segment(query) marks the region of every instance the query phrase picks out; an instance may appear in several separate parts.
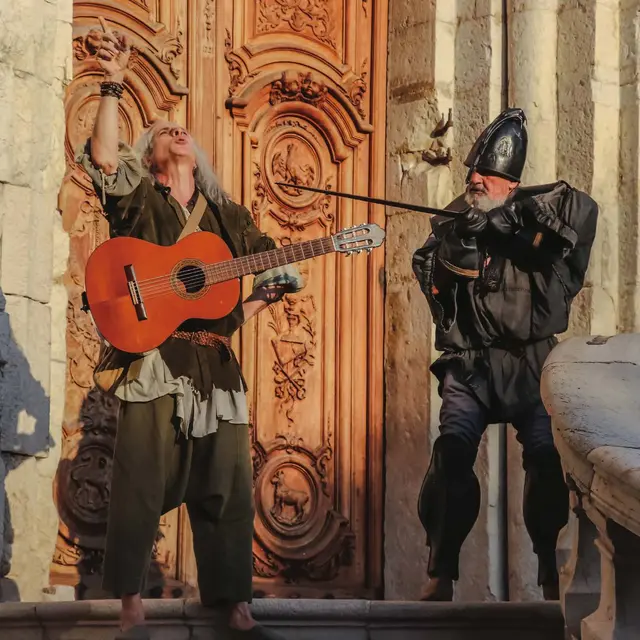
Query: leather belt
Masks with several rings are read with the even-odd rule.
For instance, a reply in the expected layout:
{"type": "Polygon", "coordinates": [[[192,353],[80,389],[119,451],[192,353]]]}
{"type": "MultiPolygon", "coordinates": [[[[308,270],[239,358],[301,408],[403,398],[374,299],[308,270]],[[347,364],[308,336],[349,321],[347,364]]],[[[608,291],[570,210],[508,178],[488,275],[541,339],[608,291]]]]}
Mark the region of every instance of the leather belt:
{"type": "Polygon", "coordinates": [[[231,349],[231,338],[218,335],[214,333],[203,330],[197,331],[183,331],[177,330],[172,333],[170,337],[186,340],[201,346],[218,347],[224,346],[229,352],[231,349]]]}

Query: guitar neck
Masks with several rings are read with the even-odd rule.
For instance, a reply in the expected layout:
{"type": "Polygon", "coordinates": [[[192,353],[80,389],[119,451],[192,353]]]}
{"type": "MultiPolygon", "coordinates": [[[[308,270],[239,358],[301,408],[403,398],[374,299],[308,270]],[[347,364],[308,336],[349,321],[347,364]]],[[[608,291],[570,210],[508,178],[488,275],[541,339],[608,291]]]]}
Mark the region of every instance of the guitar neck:
{"type": "Polygon", "coordinates": [[[324,255],[335,251],[333,240],[331,236],[288,245],[280,248],[253,254],[227,261],[213,264],[207,266],[207,279],[208,283],[222,282],[255,273],[324,255]]]}

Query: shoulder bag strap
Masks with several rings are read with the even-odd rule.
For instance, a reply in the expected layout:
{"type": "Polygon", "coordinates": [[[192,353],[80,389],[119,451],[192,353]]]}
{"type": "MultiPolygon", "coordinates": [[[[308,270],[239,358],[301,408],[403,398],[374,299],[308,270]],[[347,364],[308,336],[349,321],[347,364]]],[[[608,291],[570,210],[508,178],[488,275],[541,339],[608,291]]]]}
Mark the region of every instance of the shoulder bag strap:
{"type": "Polygon", "coordinates": [[[177,242],[178,242],[188,235],[195,231],[199,224],[206,209],[207,202],[204,196],[199,191],[197,200],[193,210],[190,215],[178,238],[177,242]]]}

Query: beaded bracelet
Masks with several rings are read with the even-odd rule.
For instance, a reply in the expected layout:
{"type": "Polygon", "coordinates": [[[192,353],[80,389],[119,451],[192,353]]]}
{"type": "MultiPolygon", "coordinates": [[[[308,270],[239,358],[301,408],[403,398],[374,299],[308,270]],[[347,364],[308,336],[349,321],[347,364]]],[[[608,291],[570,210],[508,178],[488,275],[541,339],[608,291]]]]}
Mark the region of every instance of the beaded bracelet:
{"type": "Polygon", "coordinates": [[[101,96],[111,96],[120,99],[123,93],[124,87],[122,83],[113,82],[105,81],[100,84],[101,96]]]}

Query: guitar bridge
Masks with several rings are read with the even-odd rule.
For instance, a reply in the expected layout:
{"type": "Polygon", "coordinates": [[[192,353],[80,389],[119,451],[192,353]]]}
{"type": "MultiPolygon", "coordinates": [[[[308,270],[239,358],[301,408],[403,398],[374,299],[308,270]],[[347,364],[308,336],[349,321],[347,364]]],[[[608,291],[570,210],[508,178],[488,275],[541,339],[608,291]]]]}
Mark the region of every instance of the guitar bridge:
{"type": "Polygon", "coordinates": [[[136,277],[133,265],[126,265],[124,269],[130,296],[135,309],[138,320],[140,321],[148,319],[145,306],[143,300],[136,277]]]}

